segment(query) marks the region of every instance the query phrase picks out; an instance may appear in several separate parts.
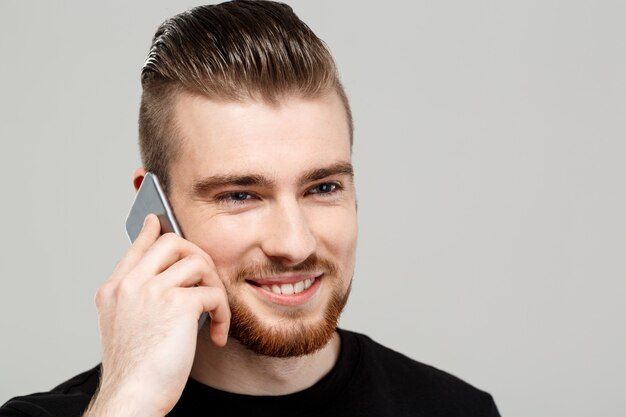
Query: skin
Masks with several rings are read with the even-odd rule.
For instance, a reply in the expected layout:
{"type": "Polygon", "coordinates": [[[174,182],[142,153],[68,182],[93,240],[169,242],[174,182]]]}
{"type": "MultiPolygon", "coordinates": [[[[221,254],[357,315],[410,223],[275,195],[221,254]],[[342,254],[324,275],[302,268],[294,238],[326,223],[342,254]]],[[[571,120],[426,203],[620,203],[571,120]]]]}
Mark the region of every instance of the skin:
{"type": "MultiPolygon", "coordinates": [[[[295,322],[311,327],[322,320],[332,290],[348,291],[354,269],[357,236],[356,197],[352,176],[346,173],[334,173],[305,182],[303,177],[314,170],[351,162],[350,138],[344,107],[335,93],[313,98],[285,97],[275,106],[259,101],[226,102],[184,93],[177,98],[175,113],[183,142],[182,155],[170,165],[170,201],[186,239],[170,234],[160,235],[158,220],[152,215],[147,218],[142,232],[96,295],[103,352],[103,371],[100,388],[85,415],[130,415],[163,416],[175,406],[189,376],[203,383],[226,391],[256,395],[281,395],[301,390],[314,384],[328,372],[337,360],[341,341],[336,333],[324,347],[307,356],[280,358],[257,355],[227,335],[231,316],[228,299],[235,299],[249,307],[264,327],[289,330],[295,322]],[[243,265],[277,263],[293,269],[313,255],[324,258],[336,265],[340,271],[334,279],[321,275],[314,292],[303,301],[293,304],[279,304],[246,281],[236,279],[235,272],[243,265]],[[252,175],[267,179],[267,183],[248,185],[224,184],[195,194],[193,185],[203,179],[218,175],[252,175]],[[212,321],[198,335],[196,322],[203,311],[211,312],[212,321]]],[[[294,280],[294,273],[286,272],[270,277],[274,280],[294,280]]],[[[136,187],[141,183],[145,170],[140,167],[133,176],[136,187]]]]}

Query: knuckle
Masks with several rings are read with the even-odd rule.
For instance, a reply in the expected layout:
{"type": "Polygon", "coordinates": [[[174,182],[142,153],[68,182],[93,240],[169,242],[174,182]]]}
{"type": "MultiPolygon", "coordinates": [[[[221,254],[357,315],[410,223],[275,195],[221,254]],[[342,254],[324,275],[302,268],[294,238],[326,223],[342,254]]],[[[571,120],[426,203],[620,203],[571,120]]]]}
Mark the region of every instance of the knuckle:
{"type": "Polygon", "coordinates": [[[216,296],[221,299],[223,300],[221,301],[227,302],[228,299],[228,295],[224,287],[215,287],[216,296]]]}
{"type": "Polygon", "coordinates": [[[181,296],[180,292],[174,291],[168,291],[163,295],[163,299],[166,305],[171,306],[176,306],[182,303],[181,296]]]}
{"type": "Polygon", "coordinates": [[[151,279],[147,281],[142,285],[142,296],[148,299],[153,299],[158,298],[162,290],[161,286],[159,284],[159,279],[151,279]]]}
{"type": "Polygon", "coordinates": [[[208,266],[206,259],[200,255],[195,253],[190,255],[186,258],[188,262],[196,268],[201,269],[206,269],[208,266]]]}
{"type": "Polygon", "coordinates": [[[214,269],[215,269],[215,265],[212,258],[205,252],[202,250],[201,250],[202,252],[200,256],[204,259],[205,263],[207,264],[209,268],[214,269]]]}
{"type": "Polygon", "coordinates": [[[160,236],[158,240],[161,244],[163,244],[167,246],[175,246],[179,244],[180,244],[181,239],[179,236],[172,232],[168,232],[160,236]]]}
{"type": "Polygon", "coordinates": [[[97,307],[101,306],[107,301],[111,298],[114,293],[114,287],[113,283],[105,283],[98,288],[95,295],[95,302],[97,307]]]}
{"type": "Polygon", "coordinates": [[[134,295],[137,291],[137,284],[131,279],[122,279],[116,287],[114,293],[117,298],[122,298],[134,295]]]}

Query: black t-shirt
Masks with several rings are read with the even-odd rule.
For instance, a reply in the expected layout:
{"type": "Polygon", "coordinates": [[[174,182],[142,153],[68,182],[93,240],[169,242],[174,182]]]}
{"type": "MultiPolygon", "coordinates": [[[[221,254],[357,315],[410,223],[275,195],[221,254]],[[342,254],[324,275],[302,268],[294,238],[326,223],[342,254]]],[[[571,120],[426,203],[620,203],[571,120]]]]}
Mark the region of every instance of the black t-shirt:
{"type": "MultiPolygon", "coordinates": [[[[490,395],[445,372],[413,360],[375,342],[366,336],[340,329],[341,350],[337,363],[330,372],[314,385],[302,391],[282,396],[254,396],[229,393],[206,386],[190,378],[178,403],[168,415],[174,417],[208,416],[213,409],[224,416],[285,417],[323,416],[328,417],[389,416],[498,417],[499,411],[490,395]]],[[[78,417],[82,415],[98,385],[100,366],[96,367],[65,382],[48,392],[13,398],[0,408],[0,417],[78,417]]]]}

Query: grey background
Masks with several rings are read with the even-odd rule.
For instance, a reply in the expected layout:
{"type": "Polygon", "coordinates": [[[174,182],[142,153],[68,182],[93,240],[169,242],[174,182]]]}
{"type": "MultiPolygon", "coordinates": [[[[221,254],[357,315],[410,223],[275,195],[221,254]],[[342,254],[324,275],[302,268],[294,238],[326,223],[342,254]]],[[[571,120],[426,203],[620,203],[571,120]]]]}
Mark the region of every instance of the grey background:
{"type": "MultiPolygon", "coordinates": [[[[353,105],[356,126],[355,161],[359,199],[360,236],[354,290],[341,326],[360,331],[405,354],[448,371],[493,394],[504,416],[626,416],[626,286],[624,258],[626,229],[624,183],[626,171],[626,2],[617,1],[426,1],[383,2],[295,1],[287,2],[331,46],[353,105]]],[[[199,3],[191,1],[30,2],[3,0],[0,4],[0,161],[2,234],[0,252],[0,404],[15,395],[44,390],[99,362],[99,343],[93,295],[128,246],[123,224],[133,197],[131,171],[138,166],[136,122],[140,92],[139,73],[155,28],[167,17],[199,3]]]]}

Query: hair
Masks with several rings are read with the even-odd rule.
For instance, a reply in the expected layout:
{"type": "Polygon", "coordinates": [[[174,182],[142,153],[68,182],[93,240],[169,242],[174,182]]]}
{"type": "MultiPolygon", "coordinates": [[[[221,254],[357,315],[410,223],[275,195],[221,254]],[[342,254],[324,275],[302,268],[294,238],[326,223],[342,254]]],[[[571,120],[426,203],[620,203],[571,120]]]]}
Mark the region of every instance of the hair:
{"type": "Polygon", "coordinates": [[[219,4],[196,7],[166,20],[157,30],[141,74],[142,92],[139,116],[139,143],[142,162],[145,168],[158,176],[165,191],[170,181],[167,168],[181,153],[181,141],[174,116],[174,107],[177,96],[182,92],[202,95],[210,98],[231,101],[242,101],[248,99],[259,99],[276,106],[281,98],[293,95],[311,98],[334,92],[338,94],[344,104],[352,145],[353,125],[350,106],[333,59],[324,42],[316,36],[308,26],[297,17],[289,5],[271,1],[236,0],[219,4]]]}

